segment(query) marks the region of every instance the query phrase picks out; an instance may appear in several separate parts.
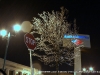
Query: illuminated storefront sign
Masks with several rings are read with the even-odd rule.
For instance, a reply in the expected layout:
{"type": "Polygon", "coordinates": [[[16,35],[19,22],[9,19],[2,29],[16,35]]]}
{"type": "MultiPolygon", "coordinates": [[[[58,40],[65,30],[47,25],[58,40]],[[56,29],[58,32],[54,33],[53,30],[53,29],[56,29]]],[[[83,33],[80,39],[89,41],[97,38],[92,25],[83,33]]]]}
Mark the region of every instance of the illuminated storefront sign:
{"type": "MultiPolygon", "coordinates": [[[[88,35],[79,34],[75,35],[71,35],[65,34],[64,37],[64,41],[62,42],[66,41],[66,43],[68,39],[71,39],[71,42],[78,46],[79,45],[84,45],[84,47],[86,47],[91,48],[90,43],[90,36],[88,35]]],[[[65,43],[64,42],[64,44],[65,44],[65,43]]]]}
{"type": "Polygon", "coordinates": [[[71,38],[82,39],[89,39],[89,36],[81,35],[64,35],[64,38],[71,38]]]}

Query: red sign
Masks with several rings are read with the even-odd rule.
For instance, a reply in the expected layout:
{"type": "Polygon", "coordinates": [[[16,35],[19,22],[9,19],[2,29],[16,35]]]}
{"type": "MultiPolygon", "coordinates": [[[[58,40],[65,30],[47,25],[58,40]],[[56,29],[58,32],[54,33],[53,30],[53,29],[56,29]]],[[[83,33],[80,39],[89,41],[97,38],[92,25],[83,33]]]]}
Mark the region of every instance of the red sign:
{"type": "Polygon", "coordinates": [[[79,39],[76,39],[71,41],[78,46],[79,45],[83,44],[83,41],[79,39]]]}
{"type": "Polygon", "coordinates": [[[34,50],[34,49],[36,46],[35,40],[33,36],[34,35],[32,35],[28,33],[24,35],[24,41],[28,49],[34,50]]]}

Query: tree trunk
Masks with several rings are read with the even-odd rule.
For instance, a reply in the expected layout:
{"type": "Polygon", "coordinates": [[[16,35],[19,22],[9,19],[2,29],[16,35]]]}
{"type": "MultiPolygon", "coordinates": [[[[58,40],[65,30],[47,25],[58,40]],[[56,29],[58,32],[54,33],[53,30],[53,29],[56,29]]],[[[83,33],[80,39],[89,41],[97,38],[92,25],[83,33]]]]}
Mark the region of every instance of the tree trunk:
{"type": "Polygon", "coordinates": [[[56,75],[59,75],[59,64],[57,60],[56,65],[56,75]]]}

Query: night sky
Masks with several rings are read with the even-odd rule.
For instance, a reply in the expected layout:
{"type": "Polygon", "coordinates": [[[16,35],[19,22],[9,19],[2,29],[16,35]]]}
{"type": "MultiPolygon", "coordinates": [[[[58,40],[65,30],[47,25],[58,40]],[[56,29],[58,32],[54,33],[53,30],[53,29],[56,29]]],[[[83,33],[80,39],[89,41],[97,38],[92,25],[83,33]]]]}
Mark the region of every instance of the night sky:
{"type": "MultiPolygon", "coordinates": [[[[69,10],[69,15],[68,20],[69,22],[73,22],[74,18],[76,18],[76,22],[78,29],[79,34],[86,34],[90,35],[91,45],[91,49],[82,49],[82,67],[87,67],[93,66],[95,70],[100,70],[99,63],[100,65],[100,50],[99,52],[100,46],[99,44],[100,40],[100,35],[99,37],[100,31],[100,0],[65,0],[0,0],[0,29],[5,28],[9,30],[11,30],[13,25],[17,23],[21,24],[22,22],[27,20],[30,21],[31,21],[33,17],[37,17],[38,12],[39,13],[42,13],[43,11],[47,11],[51,12],[53,10],[57,11],[60,10],[60,7],[63,6],[67,9],[69,10]]],[[[29,53],[25,44],[24,43],[24,34],[26,33],[21,32],[17,34],[16,33],[16,37],[11,37],[8,51],[7,55],[7,59],[11,61],[12,61],[25,65],[29,66],[29,53]]],[[[4,58],[5,49],[6,45],[6,40],[1,38],[0,39],[0,57],[3,58],[4,58]]],[[[65,65],[60,66],[60,69],[63,70],[73,70],[73,66],[71,67],[67,65],[63,64],[65,65]]],[[[42,70],[53,70],[50,68],[46,68],[49,66],[46,66],[42,65],[42,70]]],[[[33,62],[36,62],[37,59],[33,57],[33,62]]],[[[40,63],[39,60],[38,62],[40,63]]],[[[43,64],[42,62],[41,64],[43,64]]]]}

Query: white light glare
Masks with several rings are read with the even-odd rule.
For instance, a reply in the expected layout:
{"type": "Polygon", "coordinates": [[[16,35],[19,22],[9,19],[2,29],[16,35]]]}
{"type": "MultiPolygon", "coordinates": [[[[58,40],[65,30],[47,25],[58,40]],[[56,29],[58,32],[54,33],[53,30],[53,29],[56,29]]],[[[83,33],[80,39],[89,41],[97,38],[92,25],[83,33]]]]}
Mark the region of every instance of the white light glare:
{"type": "Polygon", "coordinates": [[[3,37],[5,37],[7,35],[7,31],[4,29],[0,31],[0,35],[3,37]]]}
{"type": "Polygon", "coordinates": [[[83,68],[83,71],[86,71],[86,68],[83,68]]]}
{"type": "Polygon", "coordinates": [[[17,32],[21,30],[21,26],[18,24],[17,24],[13,26],[14,31],[15,31],[17,32]]]}
{"type": "Polygon", "coordinates": [[[93,68],[91,67],[88,69],[91,71],[93,71],[93,68]]]}
{"type": "Polygon", "coordinates": [[[38,74],[41,74],[41,71],[38,71],[38,74]]]}

